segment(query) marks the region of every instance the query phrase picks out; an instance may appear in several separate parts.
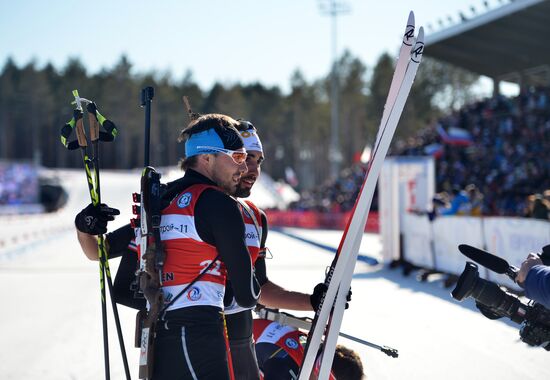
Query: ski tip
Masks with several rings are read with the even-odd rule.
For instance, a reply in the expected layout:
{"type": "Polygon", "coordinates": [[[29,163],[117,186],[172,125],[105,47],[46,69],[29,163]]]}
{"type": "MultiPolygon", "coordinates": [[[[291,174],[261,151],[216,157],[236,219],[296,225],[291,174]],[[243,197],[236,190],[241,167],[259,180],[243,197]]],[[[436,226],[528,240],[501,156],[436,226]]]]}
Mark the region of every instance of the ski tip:
{"type": "Polygon", "coordinates": [[[414,37],[415,25],[414,14],[411,10],[409,14],[409,15],[405,32],[403,38],[403,44],[408,46],[412,46],[414,42],[414,37]]]}
{"type": "Polygon", "coordinates": [[[411,51],[411,60],[416,63],[420,63],[424,50],[424,31],[423,27],[420,27],[419,29],[417,38],[414,46],[412,50],[411,51]]]}
{"type": "Polygon", "coordinates": [[[420,41],[423,45],[424,41],[424,30],[423,26],[421,26],[418,31],[418,33],[416,41],[418,42],[420,41]]]}

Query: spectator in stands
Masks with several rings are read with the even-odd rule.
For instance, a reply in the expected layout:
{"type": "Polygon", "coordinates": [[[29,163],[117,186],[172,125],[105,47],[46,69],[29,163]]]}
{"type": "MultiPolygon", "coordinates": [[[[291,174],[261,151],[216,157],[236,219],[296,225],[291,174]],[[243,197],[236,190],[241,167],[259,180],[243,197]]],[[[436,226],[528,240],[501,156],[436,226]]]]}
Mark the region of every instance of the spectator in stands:
{"type": "Polygon", "coordinates": [[[550,189],[548,189],[544,191],[543,196],[545,201],[548,207],[550,204],[550,189]]]}
{"type": "Polygon", "coordinates": [[[527,217],[545,220],[549,220],[549,213],[550,209],[546,201],[541,194],[533,194],[527,197],[527,211],[525,216],[527,217]]]}
{"type": "Polygon", "coordinates": [[[451,195],[452,194],[449,207],[444,209],[440,211],[440,215],[455,215],[459,214],[464,207],[467,207],[469,200],[468,194],[463,190],[459,190],[461,189],[457,187],[453,187],[451,195]]]}
{"type": "Polygon", "coordinates": [[[484,196],[474,184],[470,184],[464,189],[468,197],[468,201],[459,211],[460,214],[474,216],[481,216],[483,212],[483,204],[484,196]]]}

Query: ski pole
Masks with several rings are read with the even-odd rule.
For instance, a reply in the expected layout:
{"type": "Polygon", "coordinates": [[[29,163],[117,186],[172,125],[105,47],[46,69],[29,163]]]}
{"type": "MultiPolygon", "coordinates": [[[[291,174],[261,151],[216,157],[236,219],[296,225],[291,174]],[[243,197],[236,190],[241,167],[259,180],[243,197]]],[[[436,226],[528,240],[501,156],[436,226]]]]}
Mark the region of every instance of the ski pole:
{"type": "MultiPolygon", "coordinates": [[[[266,308],[256,309],[256,312],[260,318],[274,321],[282,325],[286,325],[305,330],[311,330],[312,322],[311,318],[305,317],[297,317],[293,315],[273,309],[266,308]]],[[[339,332],[339,336],[381,351],[387,355],[395,358],[398,357],[398,350],[387,346],[381,346],[360,338],[341,332],[339,332]]]]}
{"type": "Polygon", "coordinates": [[[356,337],[350,335],[342,332],[339,332],[339,336],[341,336],[345,338],[364,345],[381,351],[387,355],[396,358],[398,357],[398,350],[387,346],[381,346],[356,337]]]}
{"type": "MultiPolygon", "coordinates": [[[[76,130],[78,145],[80,146],[86,174],[89,191],[92,203],[96,206],[100,204],[96,186],[97,172],[94,167],[94,162],[89,158],[87,150],[87,141],[83,123],[83,113],[82,102],[87,100],[79,97],[78,91],[74,89],[73,94],[75,98],[76,107],[74,114],[76,121],[76,130]],[[95,174],[92,178],[92,167],[95,174]]],[[[105,285],[104,277],[105,273],[104,256],[101,247],[103,243],[98,237],[98,247],[100,278],[100,289],[101,299],[104,353],[105,379],[110,380],[109,348],[108,343],[108,334],[105,285]]]]}
{"type": "MultiPolygon", "coordinates": [[[[116,329],[120,347],[125,373],[127,379],[131,378],[130,373],[121,326],[118,310],[116,302],[113,296],[114,292],[108,257],[108,253],[105,247],[104,237],[101,233],[98,237],[98,249],[99,259],[103,266],[103,271],[107,280],[112,308],[115,321],[116,329]]],[[[94,157],[93,156],[94,165],[95,183],[97,199],[97,205],[101,205],[101,198],[99,158],[99,147],[100,133],[99,128],[100,120],[103,121],[103,126],[108,123],[112,124],[111,132],[117,130],[113,123],[103,117],[99,112],[95,103],[88,101],[87,108],[90,125],[90,138],[92,142],[94,157]]]]}
{"type": "MultiPolygon", "coordinates": [[[[93,205],[98,207],[101,203],[99,165],[99,141],[113,141],[119,132],[114,123],[100,114],[95,103],[79,96],[78,91],[73,90],[75,108],[72,119],[61,129],[61,140],[64,146],[71,150],[80,148],[82,155],[90,197],[93,205]],[[83,103],[87,104],[90,128],[90,138],[93,148],[93,157],[88,156],[88,145],[83,120],[83,103]],[[68,139],[73,129],[76,129],[77,140],[69,142],[68,139]],[[108,132],[99,131],[100,125],[108,132]]],[[[102,306],[102,315],[104,344],[105,378],[110,380],[110,372],[108,340],[105,284],[106,277],[113,311],[126,377],[129,380],[130,376],[118,310],[113,295],[114,291],[110,271],[107,252],[105,248],[104,237],[101,233],[98,237],[98,254],[100,270],[100,286],[102,306]]]]}

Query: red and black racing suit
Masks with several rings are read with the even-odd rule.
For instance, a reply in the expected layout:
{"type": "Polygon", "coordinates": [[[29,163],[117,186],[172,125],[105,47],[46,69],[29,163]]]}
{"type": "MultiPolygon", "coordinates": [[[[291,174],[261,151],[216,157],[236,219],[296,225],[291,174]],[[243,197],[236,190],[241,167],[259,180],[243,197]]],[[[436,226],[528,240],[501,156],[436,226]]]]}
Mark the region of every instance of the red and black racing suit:
{"type": "MultiPolygon", "coordinates": [[[[255,347],[259,366],[263,374],[263,380],[293,380],[297,379],[302,361],[304,356],[304,349],[307,339],[307,335],[303,332],[293,327],[282,325],[276,322],[264,319],[254,319],[253,324],[254,338],[256,342],[255,347]]],[[[313,373],[317,375],[320,368],[319,357],[314,364],[313,373]]],[[[329,380],[336,380],[332,371],[329,376],[329,380]]]]}
{"type": "MultiPolygon", "coordinates": [[[[240,307],[234,307],[235,301],[232,300],[232,295],[231,290],[226,292],[225,310],[228,334],[235,378],[241,380],[260,380],[259,369],[254,347],[254,342],[252,334],[252,328],[253,318],[251,310],[240,307]]],[[[266,273],[265,255],[259,254],[265,247],[268,231],[267,219],[264,212],[259,209],[249,201],[246,201],[248,210],[254,213],[258,226],[255,226],[254,219],[249,216],[247,210],[241,206],[241,210],[245,222],[246,230],[246,239],[249,250],[255,269],[255,275],[261,287],[268,281],[266,273]]],[[[230,285],[226,288],[231,289],[230,285]]]]}
{"type": "MultiPolygon", "coordinates": [[[[172,214],[184,204],[181,199],[189,189],[196,198],[191,215],[194,225],[195,236],[194,241],[188,241],[182,245],[177,242],[180,236],[176,237],[175,245],[168,249],[167,258],[168,264],[171,256],[180,259],[185,252],[178,250],[191,248],[194,253],[206,251],[210,254],[204,261],[208,261],[215,252],[219,254],[222,264],[211,269],[205,279],[213,284],[220,284],[226,272],[231,284],[233,294],[240,305],[246,307],[253,307],[256,302],[260,287],[253,273],[250,257],[244,240],[245,232],[241,213],[234,200],[215,188],[216,184],[193,170],[187,170],[184,176],[166,187],[163,197],[165,209],[162,214],[172,214]]],[[[217,294],[214,287],[204,288],[192,287],[166,313],[164,319],[158,325],[155,347],[154,379],[229,379],[226,348],[224,338],[221,302],[202,302],[206,299],[223,298],[223,293],[217,294]]],[[[146,301],[134,298],[128,286],[133,281],[137,262],[137,255],[133,252],[131,240],[134,236],[132,229],[127,225],[107,235],[110,257],[123,256],[115,280],[115,300],[119,303],[135,308],[143,308],[146,301]]],[[[170,273],[165,273],[166,278],[175,279],[174,286],[186,284],[188,280],[177,281],[182,276],[191,276],[190,269],[195,273],[203,269],[204,262],[197,268],[177,262],[171,265],[170,273]]],[[[163,230],[173,233],[174,229],[166,228],[163,230]]],[[[171,283],[167,282],[167,289],[171,283]]]]}

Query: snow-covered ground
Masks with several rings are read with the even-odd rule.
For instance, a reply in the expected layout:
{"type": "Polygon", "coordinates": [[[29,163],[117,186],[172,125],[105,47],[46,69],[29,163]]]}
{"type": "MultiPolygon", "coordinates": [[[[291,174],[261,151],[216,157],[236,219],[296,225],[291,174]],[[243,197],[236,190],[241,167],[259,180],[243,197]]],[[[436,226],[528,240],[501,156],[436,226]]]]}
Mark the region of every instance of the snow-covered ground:
{"type": "MultiPolygon", "coordinates": [[[[89,202],[82,171],[63,171],[61,175],[71,195],[66,209],[51,215],[16,217],[1,217],[0,256],[0,286],[3,304],[0,314],[0,378],[54,380],[75,379],[103,379],[103,352],[98,264],[88,261],[80,251],[72,225],[75,214],[89,202]]],[[[441,282],[420,283],[412,277],[403,277],[400,271],[358,263],[352,284],[353,298],[350,308],[345,313],[342,331],[381,345],[387,345],[399,350],[399,359],[391,358],[380,352],[343,339],[339,342],[359,351],[368,379],[523,379],[550,379],[549,353],[539,348],[530,348],[518,340],[518,326],[506,321],[490,321],[477,312],[472,302],[457,303],[450,298],[449,289],[442,288],[441,282]]],[[[274,231],[268,237],[268,245],[274,257],[268,262],[268,275],[274,281],[288,288],[309,292],[315,284],[323,280],[325,268],[330,264],[332,253],[274,231]]],[[[124,212],[112,227],[126,223],[130,217],[130,193],[139,189],[139,172],[108,172],[102,176],[103,200],[124,212]]],[[[133,380],[137,378],[138,349],[133,348],[134,312],[124,307],[119,308],[133,380]]],[[[112,379],[123,379],[124,375],[113,319],[110,314],[110,350],[112,379]]],[[[309,231],[293,229],[292,233],[326,245],[337,246],[342,234],[337,231],[309,231]]],[[[380,256],[380,238],[376,235],[366,234],[361,250],[362,254],[375,257],[380,256]]],[[[114,277],[117,263],[114,259],[110,266],[114,277]]]]}

